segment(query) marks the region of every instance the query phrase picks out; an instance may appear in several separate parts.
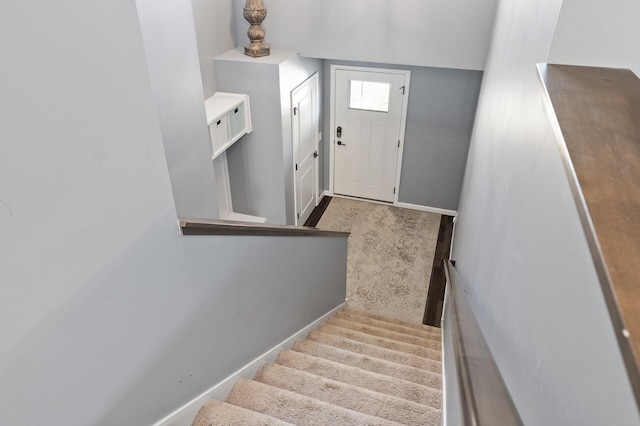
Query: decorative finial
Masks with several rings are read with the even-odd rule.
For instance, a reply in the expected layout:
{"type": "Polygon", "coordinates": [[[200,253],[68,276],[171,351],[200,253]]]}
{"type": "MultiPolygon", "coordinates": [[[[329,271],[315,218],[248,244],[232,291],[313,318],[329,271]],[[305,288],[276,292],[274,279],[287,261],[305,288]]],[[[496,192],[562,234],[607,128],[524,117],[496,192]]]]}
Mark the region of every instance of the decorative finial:
{"type": "Polygon", "coordinates": [[[270,55],[270,47],[264,43],[265,31],[261,24],[266,19],[267,11],[262,0],[246,0],[243,16],[251,25],[247,32],[250,42],[249,46],[245,46],[245,55],[253,57],[261,57],[270,55]]]}

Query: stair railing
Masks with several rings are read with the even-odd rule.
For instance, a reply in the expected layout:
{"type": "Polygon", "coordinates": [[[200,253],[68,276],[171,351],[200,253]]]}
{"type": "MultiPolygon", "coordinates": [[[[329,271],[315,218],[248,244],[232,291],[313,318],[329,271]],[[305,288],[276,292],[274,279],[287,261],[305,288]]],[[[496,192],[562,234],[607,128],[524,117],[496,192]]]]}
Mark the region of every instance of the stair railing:
{"type": "Polygon", "coordinates": [[[475,317],[467,300],[465,292],[455,269],[449,260],[444,260],[447,288],[446,313],[449,317],[455,357],[455,364],[458,388],[462,424],[466,426],[495,425],[507,426],[512,425],[523,425],[522,421],[475,317]]]}
{"type": "Polygon", "coordinates": [[[218,219],[204,219],[180,218],[179,222],[183,235],[213,235],[278,236],[282,237],[286,236],[295,237],[311,236],[320,237],[341,237],[345,238],[349,236],[349,232],[322,230],[311,227],[283,225],[260,224],[245,222],[230,221],[218,219]]]}

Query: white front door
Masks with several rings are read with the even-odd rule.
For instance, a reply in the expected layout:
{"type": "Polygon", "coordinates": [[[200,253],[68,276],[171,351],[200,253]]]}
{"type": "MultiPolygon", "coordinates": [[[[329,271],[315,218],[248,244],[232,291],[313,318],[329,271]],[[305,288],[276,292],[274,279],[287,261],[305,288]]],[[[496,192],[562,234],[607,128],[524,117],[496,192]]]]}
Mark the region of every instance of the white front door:
{"type": "Polygon", "coordinates": [[[335,194],[351,196],[389,202],[396,201],[396,190],[401,163],[400,155],[403,137],[403,131],[406,118],[406,101],[408,97],[409,71],[388,70],[364,70],[346,69],[335,67],[334,72],[334,97],[333,104],[334,118],[333,122],[334,182],[333,189],[335,194]]]}
{"type": "Polygon", "coordinates": [[[294,175],[296,218],[295,225],[304,224],[318,202],[318,147],[319,117],[318,94],[318,74],[314,75],[292,91],[292,132],[294,163],[294,175]]]}

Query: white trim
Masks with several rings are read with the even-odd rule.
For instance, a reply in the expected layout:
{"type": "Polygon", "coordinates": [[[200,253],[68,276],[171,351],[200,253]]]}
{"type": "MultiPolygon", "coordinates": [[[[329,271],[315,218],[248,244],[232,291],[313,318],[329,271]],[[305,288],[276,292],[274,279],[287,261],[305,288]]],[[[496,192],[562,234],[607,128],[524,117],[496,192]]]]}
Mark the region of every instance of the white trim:
{"type": "Polygon", "coordinates": [[[400,74],[405,76],[405,93],[403,96],[400,126],[400,145],[397,158],[395,183],[394,183],[396,190],[394,194],[393,205],[397,205],[399,198],[402,163],[405,139],[405,134],[408,109],[408,101],[410,86],[411,74],[411,70],[375,68],[332,64],[330,68],[330,97],[329,101],[330,105],[330,136],[325,135],[325,139],[329,142],[330,148],[329,163],[329,186],[332,192],[334,188],[334,159],[335,143],[334,139],[335,119],[335,101],[336,93],[335,74],[337,70],[343,70],[369,72],[376,72],[388,74],[400,74]]]}
{"type": "Polygon", "coordinates": [[[334,194],[329,191],[323,191],[323,197],[327,196],[365,202],[374,204],[390,206],[412,210],[427,212],[454,217],[454,223],[459,212],[453,210],[443,209],[439,208],[400,202],[393,203],[348,196],[339,194],[334,194]]]}
{"type": "Polygon", "coordinates": [[[453,257],[456,229],[458,218],[458,216],[454,216],[453,222],[451,240],[449,255],[449,259],[454,260],[456,259],[453,257]]]}
{"type": "Polygon", "coordinates": [[[376,200],[361,198],[355,197],[339,194],[333,194],[332,197],[337,198],[349,199],[350,200],[365,202],[374,204],[390,206],[394,206],[395,205],[391,202],[387,202],[376,200]]]}
{"type": "Polygon", "coordinates": [[[333,197],[333,192],[328,190],[324,190],[321,194],[320,198],[320,202],[325,196],[333,197]]]}
{"type": "Polygon", "coordinates": [[[294,143],[294,116],[293,112],[294,106],[294,97],[307,86],[310,86],[313,82],[313,88],[315,91],[315,98],[313,115],[317,120],[315,132],[316,136],[315,141],[315,151],[318,152],[318,157],[314,158],[315,166],[315,187],[316,191],[315,198],[315,208],[319,203],[319,195],[320,187],[319,178],[319,140],[318,136],[320,132],[320,115],[321,107],[320,96],[321,98],[319,79],[319,72],[315,72],[290,92],[290,105],[291,131],[292,157],[292,162],[291,167],[293,171],[294,211],[294,225],[299,226],[298,210],[297,199],[298,194],[297,181],[297,171],[295,168],[297,154],[294,143]]]}
{"type": "Polygon", "coordinates": [[[334,189],[334,170],[335,140],[335,108],[334,104],[336,87],[335,80],[335,73],[336,65],[331,65],[329,78],[330,80],[330,88],[329,105],[330,109],[329,120],[330,118],[329,134],[324,134],[325,141],[329,144],[330,151],[329,156],[329,191],[332,193],[334,189]]]}
{"type": "Polygon", "coordinates": [[[397,207],[414,210],[429,212],[444,215],[456,217],[458,213],[457,211],[426,206],[412,204],[400,202],[393,204],[397,207]]]}
{"type": "Polygon", "coordinates": [[[337,312],[342,310],[346,304],[345,302],[327,313],[315,321],[308,325],[232,374],[222,381],[170,414],[153,425],[154,426],[189,426],[200,409],[205,402],[212,399],[220,400],[224,400],[237,381],[241,378],[252,379],[260,367],[266,363],[275,361],[281,350],[291,348],[297,339],[304,338],[308,333],[337,312]]]}
{"type": "Polygon", "coordinates": [[[450,286],[446,286],[445,291],[443,307],[441,318],[441,366],[442,398],[442,409],[443,419],[442,426],[448,426],[448,411],[447,407],[448,401],[447,394],[447,387],[448,375],[446,374],[445,337],[444,322],[445,314],[447,311],[448,299],[448,295],[450,286]]]}

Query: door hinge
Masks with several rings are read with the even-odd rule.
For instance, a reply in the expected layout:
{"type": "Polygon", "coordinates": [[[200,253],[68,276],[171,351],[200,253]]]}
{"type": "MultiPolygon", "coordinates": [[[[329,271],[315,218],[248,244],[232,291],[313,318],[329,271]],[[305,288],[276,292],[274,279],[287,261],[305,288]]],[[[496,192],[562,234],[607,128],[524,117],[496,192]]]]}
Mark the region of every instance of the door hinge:
{"type": "Polygon", "coordinates": [[[293,112],[294,115],[297,115],[297,107],[294,107],[293,112]]]}
{"type": "Polygon", "coordinates": [[[298,171],[298,166],[299,165],[295,164],[295,170],[298,171]]]}
{"type": "Polygon", "coordinates": [[[300,217],[300,213],[297,213],[297,218],[299,221],[300,217]]]}
{"type": "Polygon", "coordinates": [[[394,195],[396,192],[396,187],[394,187],[393,192],[394,195]]]}
{"type": "Polygon", "coordinates": [[[398,140],[398,149],[400,146],[400,140],[398,140]]]}
{"type": "Polygon", "coordinates": [[[403,93],[402,92],[403,96],[405,94],[406,86],[403,86],[399,89],[401,89],[403,93]]]}

